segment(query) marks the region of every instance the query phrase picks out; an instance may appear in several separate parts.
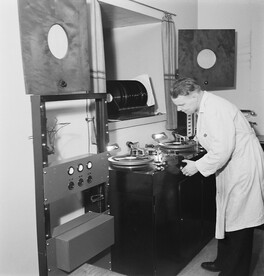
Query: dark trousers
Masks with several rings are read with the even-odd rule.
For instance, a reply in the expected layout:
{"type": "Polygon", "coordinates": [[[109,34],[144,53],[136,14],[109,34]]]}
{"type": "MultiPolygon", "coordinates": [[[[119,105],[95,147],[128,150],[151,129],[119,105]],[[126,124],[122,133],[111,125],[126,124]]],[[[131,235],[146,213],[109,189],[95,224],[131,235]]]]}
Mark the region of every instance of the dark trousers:
{"type": "Polygon", "coordinates": [[[225,232],[225,238],[218,240],[217,257],[215,261],[218,266],[222,269],[219,276],[248,276],[250,271],[250,266],[252,253],[253,239],[254,228],[249,228],[231,232],[225,232]]]}

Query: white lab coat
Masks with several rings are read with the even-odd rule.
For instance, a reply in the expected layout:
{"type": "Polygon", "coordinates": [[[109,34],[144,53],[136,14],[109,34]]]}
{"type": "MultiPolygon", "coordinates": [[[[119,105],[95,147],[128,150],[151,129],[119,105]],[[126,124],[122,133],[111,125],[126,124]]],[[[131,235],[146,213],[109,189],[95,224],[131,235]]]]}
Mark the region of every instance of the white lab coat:
{"type": "Polygon", "coordinates": [[[226,100],[213,94],[209,93],[205,91],[200,104],[197,123],[197,133],[196,137],[201,145],[206,149],[207,153],[200,159],[195,162],[197,168],[202,175],[207,176],[215,173],[216,177],[216,201],[217,209],[215,238],[220,239],[225,238],[223,233],[260,225],[264,223],[264,153],[254,131],[250,126],[245,117],[238,108],[226,100]]]}

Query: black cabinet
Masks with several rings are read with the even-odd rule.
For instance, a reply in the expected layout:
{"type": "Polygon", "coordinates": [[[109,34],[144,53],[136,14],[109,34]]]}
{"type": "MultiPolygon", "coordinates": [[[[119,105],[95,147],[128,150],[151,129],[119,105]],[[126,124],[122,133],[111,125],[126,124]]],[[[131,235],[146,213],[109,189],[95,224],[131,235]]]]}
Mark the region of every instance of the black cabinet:
{"type": "Polygon", "coordinates": [[[151,168],[144,170],[136,170],[114,169],[110,170],[110,209],[115,221],[115,243],[111,251],[112,270],[127,275],[176,275],[205,245],[214,235],[215,221],[215,177],[204,178],[199,173],[191,177],[184,177],[173,164],[162,171],[156,171],[151,168]]]}

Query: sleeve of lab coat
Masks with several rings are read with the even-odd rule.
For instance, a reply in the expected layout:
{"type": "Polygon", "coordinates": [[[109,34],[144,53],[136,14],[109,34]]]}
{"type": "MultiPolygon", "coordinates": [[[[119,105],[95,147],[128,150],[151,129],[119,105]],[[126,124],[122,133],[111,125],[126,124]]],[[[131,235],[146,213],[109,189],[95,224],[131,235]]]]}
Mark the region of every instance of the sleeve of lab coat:
{"type": "Polygon", "coordinates": [[[204,134],[204,139],[208,139],[209,145],[209,149],[205,155],[195,163],[198,170],[202,175],[207,176],[213,174],[220,169],[227,163],[230,158],[235,147],[235,134],[234,115],[231,111],[229,105],[225,106],[219,105],[212,105],[206,108],[206,111],[203,115],[205,121],[203,125],[203,129],[199,130],[204,134]]]}

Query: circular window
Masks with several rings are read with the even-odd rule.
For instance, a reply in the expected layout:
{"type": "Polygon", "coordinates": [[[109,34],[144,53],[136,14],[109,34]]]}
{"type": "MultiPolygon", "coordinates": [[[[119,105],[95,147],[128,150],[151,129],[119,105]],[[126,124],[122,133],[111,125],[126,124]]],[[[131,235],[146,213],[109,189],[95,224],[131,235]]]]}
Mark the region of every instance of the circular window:
{"type": "Polygon", "coordinates": [[[214,52],[212,50],[208,49],[203,49],[205,50],[200,51],[197,57],[197,62],[200,67],[204,69],[209,69],[213,67],[216,62],[216,56],[214,52]]]}
{"type": "Polygon", "coordinates": [[[50,29],[48,35],[48,45],[51,52],[56,58],[60,59],[64,58],[68,50],[68,40],[67,35],[65,31],[59,24],[54,24],[50,29]]]}

